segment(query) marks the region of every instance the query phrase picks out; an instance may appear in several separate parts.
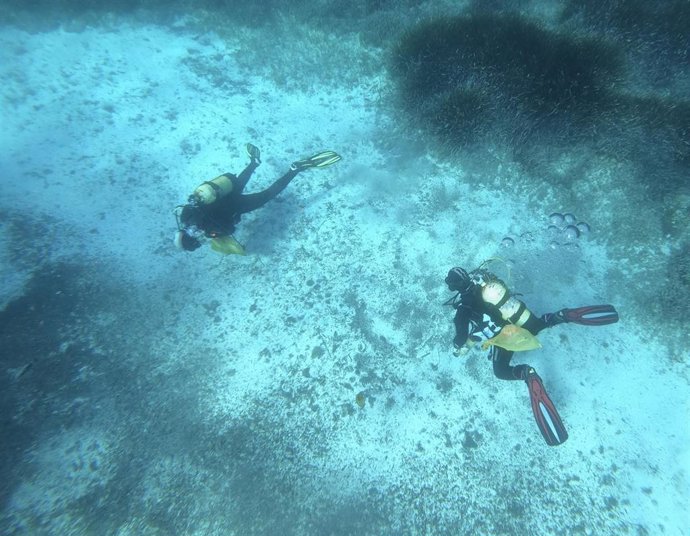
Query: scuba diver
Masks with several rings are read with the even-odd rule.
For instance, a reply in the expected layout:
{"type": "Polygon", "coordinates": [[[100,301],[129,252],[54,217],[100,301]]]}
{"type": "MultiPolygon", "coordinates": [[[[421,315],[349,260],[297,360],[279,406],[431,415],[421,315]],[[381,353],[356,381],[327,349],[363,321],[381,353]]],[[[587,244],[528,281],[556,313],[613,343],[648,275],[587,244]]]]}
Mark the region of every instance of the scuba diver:
{"type": "Polygon", "coordinates": [[[544,329],[564,323],[572,323],[591,326],[612,324],[620,319],[613,305],[595,305],[571,309],[567,308],[538,317],[511,293],[504,282],[484,268],[484,262],[480,267],[469,272],[460,267],[452,268],[445,279],[448,289],[457,293],[443,305],[453,305],[456,311],[454,321],[456,334],[453,341],[456,355],[465,354],[475,343],[482,342],[482,349],[490,348],[489,358],[493,363],[494,374],[501,380],[524,380],[528,385],[533,413],[539,428],[548,445],[555,446],[567,441],[568,435],[557,411],[545,390],[541,379],[533,368],[524,364],[510,366],[514,351],[523,351],[541,347],[536,335],[544,329]]]}
{"type": "Polygon", "coordinates": [[[176,207],[175,212],[178,229],[174,238],[175,246],[185,251],[195,251],[206,241],[210,241],[212,249],[224,254],[245,254],[244,248],[232,235],[242,215],[261,207],[274,198],[302,171],[312,168],[322,168],[340,161],[341,157],[333,151],[324,151],[305,159],[296,161],[291,165],[290,170],[265,190],[249,194],[242,193],[253,172],[260,164],[260,150],[249,142],[245,147],[251,161],[238,176],[226,173],[203,183],[189,196],[187,204],[176,207]]]}

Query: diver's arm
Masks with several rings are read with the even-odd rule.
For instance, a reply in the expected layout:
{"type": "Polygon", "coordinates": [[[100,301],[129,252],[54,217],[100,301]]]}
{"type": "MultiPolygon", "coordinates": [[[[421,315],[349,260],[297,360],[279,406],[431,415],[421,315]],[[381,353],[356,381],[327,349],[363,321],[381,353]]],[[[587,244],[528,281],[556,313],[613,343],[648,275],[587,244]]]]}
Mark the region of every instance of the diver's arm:
{"type": "Polygon", "coordinates": [[[456,311],[454,322],[456,334],[453,340],[454,346],[457,348],[464,346],[467,341],[469,334],[471,315],[471,310],[465,307],[460,306],[456,311]]]}

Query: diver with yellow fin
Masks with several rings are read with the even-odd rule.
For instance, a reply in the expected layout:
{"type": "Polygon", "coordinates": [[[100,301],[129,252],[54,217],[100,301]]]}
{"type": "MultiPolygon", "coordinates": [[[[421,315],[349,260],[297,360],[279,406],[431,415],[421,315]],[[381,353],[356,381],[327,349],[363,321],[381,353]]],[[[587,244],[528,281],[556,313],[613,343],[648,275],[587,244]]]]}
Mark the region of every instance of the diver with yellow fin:
{"type": "Polygon", "coordinates": [[[265,190],[245,195],[243,191],[253,172],[261,164],[259,148],[249,143],[245,146],[251,161],[238,177],[228,172],[198,186],[190,196],[186,205],[178,206],[175,211],[178,229],[174,238],[175,246],[185,251],[193,251],[199,248],[204,242],[209,241],[212,249],[223,254],[245,254],[243,246],[232,236],[242,215],[261,207],[274,198],[302,171],[313,168],[322,168],[340,161],[341,157],[333,151],[323,151],[305,159],[294,162],[286,173],[265,190]]]}
{"type": "Polygon", "coordinates": [[[457,293],[444,304],[451,305],[456,309],[454,320],[456,334],[453,341],[456,355],[465,354],[472,345],[482,342],[482,349],[490,348],[489,357],[492,361],[494,374],[501,380],[524,380],[528,385],[533,412],[539,428],[548,445],[553,446],[561,444],[567,440],[568,434],[556,409],[549,397],[540,378],[532,367],[523,364],[515,366],[509,365],[514,353],[542,347],[535,335],[544,329],[564,323],[572,323],[594,326],[614,323],[619,320],[618,313],[612,305],[596,305],[570,309],[564,309],[538,317],[531,312],[524,303],[511,293],[504,282],[484,268],[486,262],[478,268],[469,272],[460,267],[454,267],[449,271],[445,281],[449,289],[457,293]]]}

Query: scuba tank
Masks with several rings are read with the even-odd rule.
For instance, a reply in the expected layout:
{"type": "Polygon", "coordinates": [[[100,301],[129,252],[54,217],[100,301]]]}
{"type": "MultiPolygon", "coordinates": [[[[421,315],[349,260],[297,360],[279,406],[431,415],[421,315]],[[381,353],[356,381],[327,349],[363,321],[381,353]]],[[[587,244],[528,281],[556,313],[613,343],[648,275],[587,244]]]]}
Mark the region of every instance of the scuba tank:
{"type": "Polygon", "coordinates": [[[207,205],[212,203],[218,199],[226,196],[232,192],[233,186],[230,174],[223,174],[210,181],[205,181],[195,189],[189,199],[190,203],[197,205],[207,205]]]}
{"type": "Polygon", "coordinates": [[[503,319],[518,326],[524,325],[532,314],[523,302],[511,295],[506,285],[499,278],[487,271],[483,270],[477,270],[472,273],[473,282],[480,286],[482,299],[486,302],[497,307],[503,319]]]}

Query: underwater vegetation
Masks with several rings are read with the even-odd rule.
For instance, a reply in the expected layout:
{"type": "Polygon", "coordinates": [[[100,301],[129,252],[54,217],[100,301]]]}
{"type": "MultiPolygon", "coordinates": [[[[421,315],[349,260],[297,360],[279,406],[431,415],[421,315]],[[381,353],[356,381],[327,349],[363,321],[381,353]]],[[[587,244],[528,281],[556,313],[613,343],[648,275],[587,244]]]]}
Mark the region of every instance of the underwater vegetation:
{"type": "Polygon", "coordinates": [[[322,25],[323,19],[328,19],[330,32],[339,26],[343,29],[352,29],[353,24],[366,26],[370,18],[375,19],[374,25],[381,26],[380,13],[391,19],[388,15],[400,16],[401,10],[418,8],[420,3],[415,0],[323,0],[316,2],[309,0],[263,0],[259,2],[249,2],[237,0],[112,0],[105,2],[99,0],[3,0],[3,7],[7,9],[0,11],[0,23],[10,22],[32,27],[54,27],[58,21],[72,26],[74,17],[83,17],[90,22],[96,22],[100,17],[115,14],[134,15],[164,23],[171,23],[181,16],[210,16],[220,25],[243,25],[256,28],[265,27],[283,18],[289,17],[293,19],[322,25]],[[39,20],[31,20],[32,15],[39,20]]]}
{"type": "Polygon", "coordinates": [[[444,17],[420,24],[403,35],[393,54],[391,72],[397,81],[401,100],[408,111],[446,145],[461,145],[485,143],[498,137],[515,146],[526,142],[537,133],[570,137],[581,135],[607,104],[609,90],[622,76],[623,62],[619,50],[604,41],[560,35],[520,16],[511,14],[480,14],[466,16],[444,17]]]}
{"type": "Polygon", "coordinates": [[[688,343],[687,326],[687,319],[690,314],[690,303],[687,298],[690,294],[690,241],[685,241],[672,255],[667,267],[667,280],[660,288],[658,302],[655,306],[656,312],[669,320],[671,326],[677,326],[682,333],[684,340],[688,343]]]}
{"type": "MultiPolygon", "coordinates": [[[[686,65],[688,46],[690,42],[690,3],[686,0],[666,0],[662,2],[651,2],[643,0],[611,0],[604,2],[593,0],[568,0],[561,16],[562,21],[580,20],[589,27],[625,41],[629,50],[636,52],[639,47],[649,47],[650,51],[657,52],[653,61],[674,62],[686,65]]],[[[656,74],[669,74],[658,70],[656,74]]]]}
{"type": "Polygon", "coordinates": [[[442,17],[421,23],[402,34],[391,55],[390,72],[396,84],[397,101],[412,123],[429,133],[448,154],[484,147],[499,147],[508,150],[518,162],[529,166],[550,159],[549,149],[570,150],[579,147],[621,159],[633,160],[637,168],[636,179],[654,187],[650,194],[660,198],[682,182],[690,159],[690,101],[654,92],[634,93],[632,80],[637,81],[635,68],[621,36],[590,32],[556,31],[516,14],[477,13],[450,17],[442,17]]]}

